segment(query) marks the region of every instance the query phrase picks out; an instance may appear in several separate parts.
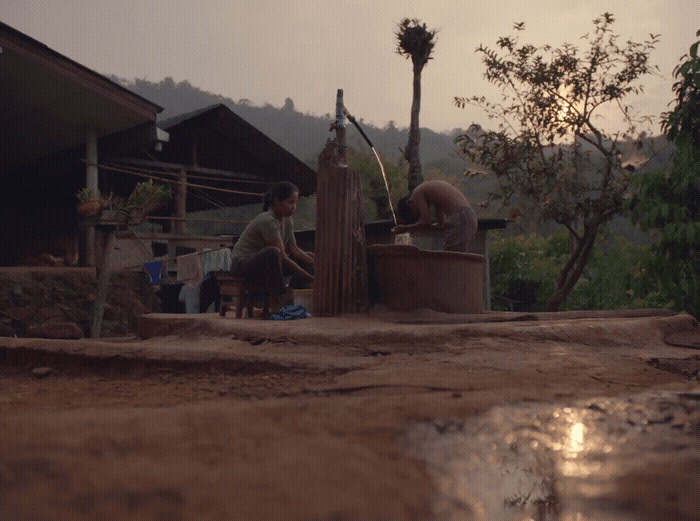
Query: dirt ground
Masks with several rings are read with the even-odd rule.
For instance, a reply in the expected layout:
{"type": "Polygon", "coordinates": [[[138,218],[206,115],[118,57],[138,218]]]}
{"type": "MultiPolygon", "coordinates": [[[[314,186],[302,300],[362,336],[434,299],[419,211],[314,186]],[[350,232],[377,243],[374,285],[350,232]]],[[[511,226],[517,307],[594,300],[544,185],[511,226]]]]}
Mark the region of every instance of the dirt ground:
{"type": "MultiPolygon", "coordinates": [[[[698,324],[691,316],[659,312],[530,314],[494,313],[475,316],[449,316],[426,312],[409,314],[375,310],[371,314],[280,322],[201,315],[143,315],[137,336],[94,341],[0,338],[0,519],[24,520],[165,519],[245,519],[362,520],[495,519],[478,508],[478,502],[438,508],[442,492],[433,467],[416,450],[412,434],[419,425],[443,435],[454,425],[462,427],[507,404],[544,404],[564,410],[583,399],[617,400],[643,392],[671,392],[696,400],[665,423],[684,432],[684,446],[670,448],[666,459],[623,471],[610,482],[600,500],[614,499],[617,514],[609,519],[699,519],[697,500],[700,495],[700,350],[698,324]]],[[[581,509],[578,515],[551,505],[532,519],[596,519],[581,509]]],[[[526,519],[524,510],[515,510],[512,519],[526,519]]]]}

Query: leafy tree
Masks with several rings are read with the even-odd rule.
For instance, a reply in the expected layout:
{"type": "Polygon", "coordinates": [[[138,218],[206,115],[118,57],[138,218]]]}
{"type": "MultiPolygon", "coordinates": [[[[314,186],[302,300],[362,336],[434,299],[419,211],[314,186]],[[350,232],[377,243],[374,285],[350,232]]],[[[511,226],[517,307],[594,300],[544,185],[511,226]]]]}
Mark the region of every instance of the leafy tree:
{"type": "MultiPolygon", "coordinates": [[[[672,306],[674,297],[661,286],[651,272],[650,266],[654,261],[655,255],[649,246],[638,246],[621,236],[598,240],[585,269],[562,309],[570,310],[581,309],[597,310],[616,309],[663,308],[672,306]]],[[[569,251],[567,234],[564,229],[548,237],[534,234],[508,237],[502,233],[494,232],[489,243],[494,309],[512,309],[518,311],[540,311],[544,309],[547,299],[553,288],[557,273],[566,261],[569,251]]]]}
{"type": "MultiPolygon", "coordinates": [[[[351,146],[347,152],[347,156],[349,167],[361,173],[363,198],[365,202],[365,215],[369,220],[380,219],[393,219],[386,189],[380,167],[374,155],[370,154],[364,154],[351,146]]],[[[394,206],[398,204],[397,195],[406,192],[405,164],[402,158],[398,160],[382,159],[390,190],[393,197],[392,202],[394,206]]]]}
{"type": "MultiPolygon", "coordinates": [[[[695,149],[700,149],[700,114],[697,110],[700,106],[700,60],[698,53],[700,41],[691,45],[689,53],[680,59],[684,61],[675,68],[674,75],[678,80],[672,87],[676,94],[676,106],[673,111],[664,114],[663,128],[669,139],[676,142],[688,140],[695,149]]],[[[695,35],[700,37],[700,29],[695,35]]]]}
{"type": "Polygon", "coordinates": [[[396,53],[412,60],[413,68],[413,94],[408,143],[404,151],[404,155],[409,165],[408,180],[408,187],[411,191],[423,181],[422,172],[419,156],[420,133],[419,120],[421,93],[421,77],[423,68],[432,57],[431,56],[435,43],[436,30],[428,30],[425,23],[421,24],[419,20],[406,18],[401,21],[396,37],[398,41],[396,53]]]}
{"type": "Polygon", "coordinates": [[[659,241],[652,246],[657,254],[651,270],[670,294],[675,295],[674,308],[700,316],[700,61],[698,56],[699,41],[691,45],[689,53],[681,58],[682,62],[673,70],[677,81],[673,86],[676,96],[676,107],[664,115],[663,128],[667,136],[676,146],[672,167],[669,172],[659,171],[651,172],[632,179],[639,191],[629,202],[632,218],[646,230],[656,230],[662,232],[659,241]]]}
{"type": "MultiPolygon", "coordinates": [[[[612,31],[614,15],[606,13],[594,21],[594,31],[581,38],[588,44],[584,51],[567,42],[559,48],[521,44],[517,37],[500,37],[495,50],[482,45],[477,49],[486,68],[485,78],[502,89],[502,102],[493,104],[482,97],[455,97],[455,103],[459,108],[471,104],[483,108],[490,117],[500,121],[497,130],[486,130],[474,125],[456,138],[461,153],[468,159],[485,167],[497,177],[497,190],[489,195],[488,203],[496,199],[513,208],[510,217],[527,216],[559,223],[568,229],[571,240],[571,253],[560,274],[545,309],[557,310],[565,301],[584,270],[600,228],[621,210],[633,168],[623,165],[620,147],[621,140],[638,135],[639,126],[650,119],[636,116],[624,102],[628,95],[643,92],[638,80],[653,70],[647,59],[658,40],[657,35],[642,43],[628,42],[623,45],[612,31]],[[627,131],[609,131],[601,127],[600,113],[608,107],[620,109],[627,124],[627,131]]],[[[523,24],[515,24],[516,31],[523,31],[523,24]]]]}

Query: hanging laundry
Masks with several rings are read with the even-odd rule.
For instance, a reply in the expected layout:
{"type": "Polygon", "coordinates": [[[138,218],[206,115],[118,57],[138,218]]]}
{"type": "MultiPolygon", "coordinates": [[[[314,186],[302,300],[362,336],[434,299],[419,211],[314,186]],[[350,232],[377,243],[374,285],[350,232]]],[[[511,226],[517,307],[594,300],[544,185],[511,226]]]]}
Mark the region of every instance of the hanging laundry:
{"type": "Polygon", "coordinates": [[[205,251],[201,254],[201,268],[202,272],[205,277],[212,272],[223,271],[230,271],[232,262],[231,249],[229,248],[222,248],[218,249],[205,251]]]}
{"type": "Polygon", "coordinates": [[[184,303],[185,307],[185,313],[189,314],[198,313],[200,312],[200,286],[199,282],[185,282],[182,287],[178,298],[179,302],[184,303]]]}
{"type": "Polygon", "coordinates": [[[147,279],[153,284],[159,284],[163,273],[166,262],[163,258],[160,260],[147,262],[143,264],[143,268],[145,272],[147,279]]]}
{"type": "Polygon", "coordinates": [[[195,281],[199,282],[204,279],[202,272],[200,254],[198,253],[192,253],[184,255],[176,257],[177,269],[177,281],[195,281]]]}

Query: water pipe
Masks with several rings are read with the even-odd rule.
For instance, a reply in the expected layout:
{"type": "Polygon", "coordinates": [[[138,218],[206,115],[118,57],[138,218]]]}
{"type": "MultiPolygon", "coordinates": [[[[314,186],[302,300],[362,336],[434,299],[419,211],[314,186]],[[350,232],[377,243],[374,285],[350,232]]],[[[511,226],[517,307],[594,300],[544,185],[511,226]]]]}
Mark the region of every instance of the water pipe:
{"type": "Polygon", "coordinates": [[[345,108],[344,113],[348,120],[355,126],[372,150],[379,164],[387,193],[390,207],[395,225],[398,224],[391,198],[391,194],[383,164],[377,151],[372,143],[356,120],[345,108]]]}

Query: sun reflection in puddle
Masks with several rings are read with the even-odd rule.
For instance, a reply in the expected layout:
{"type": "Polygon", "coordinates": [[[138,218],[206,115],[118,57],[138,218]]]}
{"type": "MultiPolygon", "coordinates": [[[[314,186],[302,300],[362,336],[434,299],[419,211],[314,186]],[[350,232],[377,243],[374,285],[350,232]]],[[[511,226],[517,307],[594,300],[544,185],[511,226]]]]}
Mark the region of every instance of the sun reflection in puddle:
{"type": "Polygon", "coordinates": [[[563,449],[563,454],[562,473],[567,476],[586,474],[590,473],[588,469],[583,469],[581,462],[576,460],[577,456],[584,450],[584,424],[581,422],[576,422],[571,427],[569,437],[566,444],[563,449]]]}
{"type": "MultiPolygon", "coordinates": [[[[597,519],[626,521],[639,518],[632,512],[628,512],[615,497],[618,478],[645,465],[672,440],[677,445],[681,432],[666,421],[670,414],[663,410],[675,398],[663,395],[614,400],[603,399],[562,407],[532,405],[497,407],[475,421],[461,422],[456,420],[421,424],[411,435],[413,446],[418,448],[418,455],[427,460],[440,494],[435,503],[436,519],[564,521],[587,521],[597,519]]],[[[696,452],[700,449],[700,437],[691,435],[682,442],[696,452]]],[[[671,462],[673,454],[667,450],[666,455],[671,462]]],[[[700,419],[700,406],[696,416],[700,419]]]]}

